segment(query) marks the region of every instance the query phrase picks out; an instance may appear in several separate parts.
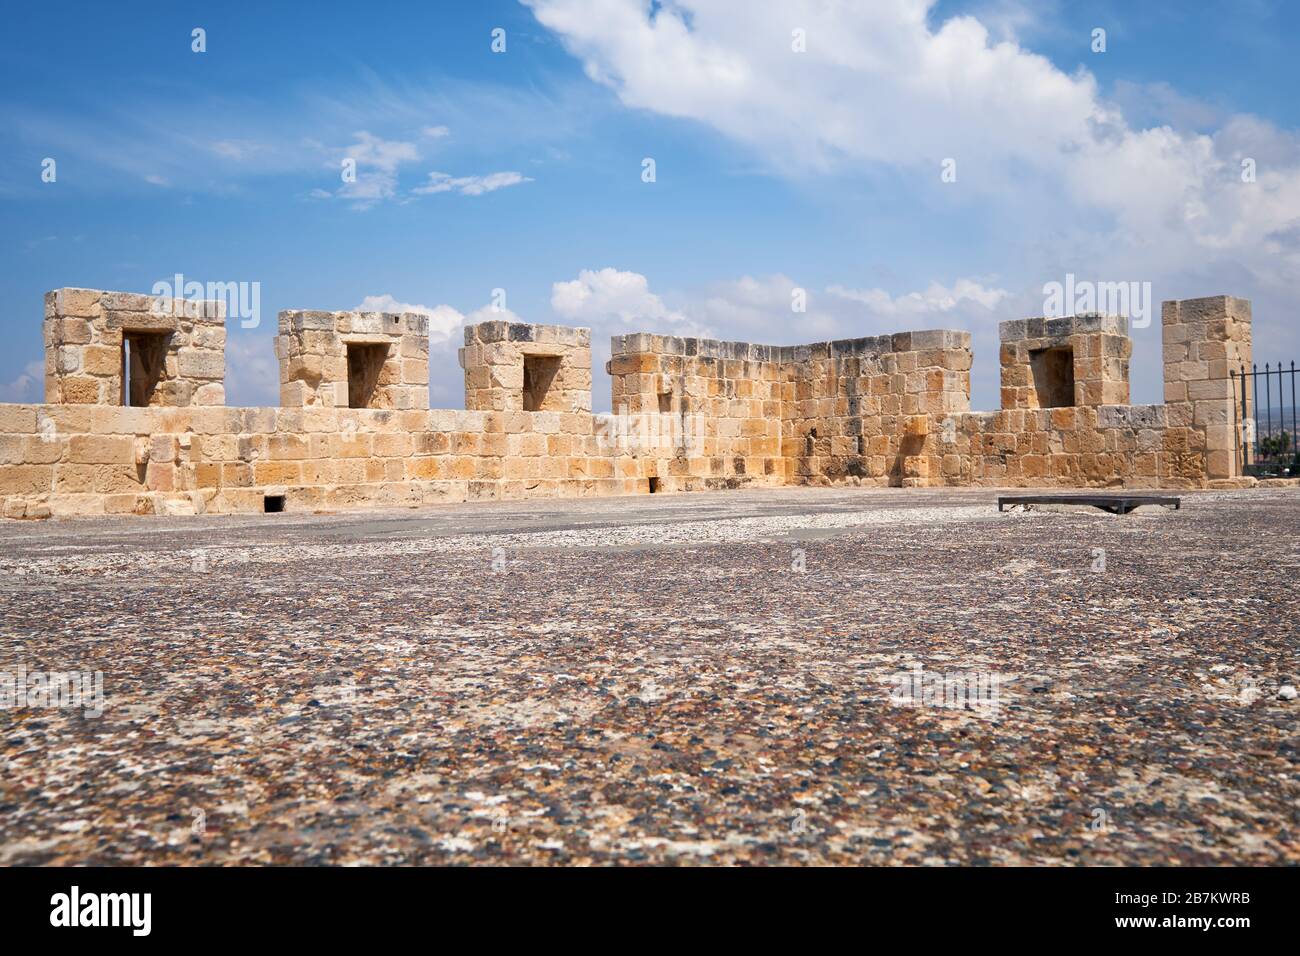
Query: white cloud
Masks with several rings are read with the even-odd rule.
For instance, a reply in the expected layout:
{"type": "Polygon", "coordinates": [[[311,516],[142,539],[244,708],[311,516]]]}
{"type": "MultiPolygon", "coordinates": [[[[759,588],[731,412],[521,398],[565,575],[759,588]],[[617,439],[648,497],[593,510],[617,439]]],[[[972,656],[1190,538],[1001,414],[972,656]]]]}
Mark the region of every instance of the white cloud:
{"type": "MultiPolygon", "coordinates": [[[[1033,292],[1070,272],[1100,280],[1151,281],[1158,299],[1230,293],[1254,299],[1256,357],[1290,355],[1300,348],[1300,327],[1289,321],[1300,263],[1300,136],[1252,115],[1228,116],[1168,86],[1118,87],[1112,103],[1085,68],[1069,74],[1021,45],[1016,35],[1037,27],[1012,0],[987,0],[974,6],[996,31],[970,14],[937,21],[934,0],[850,3],[796,0],[758,5],[746,0],[666,0],[652,6],[637,0],[524,0],[544,26],[555,32],[593,80],[612,89],[625,106],[705,123],[748,149],[774,172],[804,181],[832,176],[893,190],[911,187],[913,205],[943,228],[958,208],[988,224],[974,236],[968,257],[989,264],[988,243],[1007,249],[1007,261],[992,260],[1013,294],[998,304],[1007,319],[1017,307],[1040,311],[1033,292]],[[940,163],[957,159],[958,182],[940,183],[940,163]],[[807,53],[791,52],[791,29],[805,29],[807,53]],[[1257,182],[1242,181],[1242,160],[1255,161],[1257,182]],[[1124,114],[1137,98],[1147,109],[1124,114]]],[[[1134,399],[1160,400],[1159,332],[1135,335],[1134,399]]],[[[910,305],[866,291],[867,304],[902,316],[910,305]]],[[[833,321],[810,310],[808,323],[833,321]]],[[[744,308],[730,298],[722,308],[744,308]]]]}
{"type": "Polygon", "coordinates": [[[959,279],[950,288],[934,282],[923,291],[894,296],[879,288],[862,290],[833,285],[827,287],[826,292],[837,297],[866,305],[873,314],[881,316],[937,315],[952,312],[964,303],[972,303],[991,311],[1011,294],[1007,290],[987,287],[972,279],[959,279]]]}
{"type": "MultiPolygon", "coordinates": [[[[351,200],[357,209],[366,210],[379,202],[396,198],[399,193],[399,171],[402,166],[419,159],[420,153],[416,143],[402,140],[386,140],[365,131],[355,133],[356,142],[336,152],[336,163],[351,160],[355,165],[356,180],[344,183],[334,194],[318,189],[311,190],[311,198],[334,196],[351,200]]],[[[435,171],[428,173],[428,183],[410,190],[411,196],[451,192],[469,196],[477,196],[533,180],[515,171],[503,171],[482,175],[454,177],[444,172],[435,171]]],[[[423,127],[419,134],[426,139],[440,139],[450,134],[447,126],[423,127]]]]}
{"type": "Polygon", "coordinates": [[[880,288],[860,290],[832,284],[823,290],[807,290],[783,274],[719,281],[675,297],[677,308],[666,304],[662,296],[650,290],[647,278],[640,273],[605,268],[581,271],[576,279],[552,284],[551,309],[560,320],[609,330],[611,334],[644,331],[683,336],[698,336],[776,344],[800,344],[834,338],[850,338],[923,326],[965,328],[974,320],[986,325],[1000,316],[993,311],[1010,293],[964,277],[947,286],[934,281],[925,290],[894,296],[880,288]]]}
{"type": "Polygon", "coordinates": [[[559,316],[575,320],[607,319],[613,317],[626,321],[639,319],[643,315],[658,319],[665,316],[670,321],[681,321],[682,317],[664,307],[663,300],[650,291],[650,284],[640,272],[624,272],[619,269],[604,268],[599,270],[583,269],[574,280],[556,283],[551,286],[551,306],[559,316]]]}
{"type": "Polygon", "coordinates": [[[357,141],[343,150],[343,155],[356,160],[359,167],[364,166],[387,172],[395,172],[402,163],[416,161],[420,156],[414,143],[397,140],[385,140],[366,131],[359,131],[355,135],[357,141]]]}
{"type": "Polygon", "coordinates": [[[6,383],[0,383],[0,401],[8,403],[19,403],[38,402],[43,400],[44,368],[43,361],[35,360],[26,364],[18,376],[6,383]]]}
{"type": "Polygon", "coordinates": [[[249,140],[220,140],[211,142],[209,146],[212,152],[221,157],[239,162],[247,159],[267,148],[263,145],[249,140]]]}
{"type": "Polygon", "coordinates": [[[933,33],[927,24],[928,2],[905,0],[889,3],[831,4],[816,2],[757,4],[742,0],[664,2],[653,15],[640,0],[525,0],[541,23],[560,35],[568,48],[582,60],[589,76],[613,88],[627,106],[700,120],[765,151],[774,162],[788,167],[825,166],[842,159],[867,159],[890,164],[936,163],[960,147],[990,156],[1040,156],[1089,139],[1088,123],[1100,116],[1094,81],[1087,75],[1066,76],[1044,59],[1007,42],[990,46],[986,29],[973,18],[953,18],[933,33]],[[805,29],[808,53],[791,52],[791,27],[805,29]]]}
{"type": "Polygon", "coordinates": [[[227,339],[225,354],[226,404],[234,406],[278,406],[280,402],[279,393],[279,364],[275,354],[273,338],[267,334],[231,331],[227,339]]]}
{"type": "MultiPolygon", "coordinates": [[[[778,345],[800,344],[891,333],[899,331],[942,328],[971,330],[979,338],[995,337],[997,321],[1008,317],[999,307],[1007,301],[1008,293],[973,279],[957,279],[949,286],[933,281],[924,290],[893,295],[881,288],[853,289],[836,284],[821,288],[804,288],[786,275],[778,274],[761,277],[744,276],[734,280],[715,282],[688,297],[681,309],[713,329],[713,337],[778,345]],[[803,305],[804,311],[795,311],[796,303],[803,305]]],[[[976,403],[995,397],[976,381],[976,403]]],[[[980,346],[996,359],[996,338],[991,345],[982,340],[980,346]]]]}
{"type": "Polygon", "coordinates": [[[434,171],[428,174],[429,181],[427,185],[413,189],[413,193],[422,195],[456,191],[463,195],[476,196],[514,185],[533,181],[514,171],[503,171],[480,176],[453,177],[446,173],[434,171]]]}
{"type": "MultiPolygon", "coordinates": [[[[589,325],[620,323],[626,331],[663,331],[673,326],[681,327],[690,324],[682,313],[667,308],[657,294],[650,292],[647,277],[638,273],[606,267],[598,270],[582,270],[576,279],[554,283],[552,287],[551,306],[556,315],[565,320],[589,325]]],[[[676,332],[671,334],[692,334],[676,332]]]]}
{"type": "Polygon", "coordinates": [[[826,313],[815,295],[786,275],[780,273],[763,277],[743,276],[733,280],[716,281],[695,293],[686,309],[717,332],[712,336],[726,340],[752,341],[764,344],[801,344],[838,337],[839,325],[835,317],[826,313]],[[796,292],[805,302],[808,311],[796,312],[794,307],[796,292]]]}
{"type": "MultiPolygon", "coordinates": [[[[1137,248],[1152,268],[1185,265],[1190,254],[1205,262],[1226,251],[1248,256],[1261,250],[1260,237],[1300,220],[1300,172],[1295,157],[1297,139],[1257,120],[1230,125],[1217,135],[1132,127],[1118,107],[1102,98],[1094,77],[1083,69],[1069,75],[1012,40],[994,41],[981,21],[964,15],[931,25],[933,0],[899,0],[889,3],[829,4],[814,0],[768,5],[739,0],[667,0],[652,10],[637,0],[525,0],[542,24],[556,32],[594,80],[611,87],[627,106],[704,122],[753,149],[775,168],[791,174],[891,167],[915,174],[917,184],[938,184],[941,160],[956,158],[961,195],[987,195],[1041,217],[1040,194],[1056,196],[1055,216],[1069,223],[1098,211],[1126,249],[1104,243],[1116,265],[1137,248]],[[1242,184],[1239,165],[1244,154],[1260,162],[1258,183],[1242,184]],[[807,53],[790,51],[791,24],[806,30],[807,53]]],[[[1206,118],[1191,102],[1161,89],[1166,110],[1206,118]]],[[[1300,258],[1292,254],[1284,260],[1291,276],[1300,275],[1300,258]]],[[[1087,222],[1087,234],[1098,234],[1097,222],[1087,222]]]]}
{"type": "MultiPolygon", "coordinates": [[[[337,151],[333,167],[341,171],[344,162],[349,160],[355,164],[355,180],[343,182],[333,195],[351,201],[354,209],[365,210],[384,200],[392,199],[397,193],[399,166],[419,159],[419,153],[415,143],[399,140],[386,140],[363,130],[356,133],[354,143],[337,151]]],[[[322,198],[323,190],[312,190],[313,198],[322,198]]]]}

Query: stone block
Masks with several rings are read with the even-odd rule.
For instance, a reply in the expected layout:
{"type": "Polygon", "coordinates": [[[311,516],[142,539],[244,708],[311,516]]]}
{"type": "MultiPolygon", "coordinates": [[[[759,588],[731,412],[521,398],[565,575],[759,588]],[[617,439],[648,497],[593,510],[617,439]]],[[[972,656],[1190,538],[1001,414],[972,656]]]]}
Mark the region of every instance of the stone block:
{"type": "Polygon", "coordinates": [[[124,463],[135,464],[134,442],[132,438],[122,436],[102,435],[75,435],[69,440],[68,461],[76,463],[124,463]]]}

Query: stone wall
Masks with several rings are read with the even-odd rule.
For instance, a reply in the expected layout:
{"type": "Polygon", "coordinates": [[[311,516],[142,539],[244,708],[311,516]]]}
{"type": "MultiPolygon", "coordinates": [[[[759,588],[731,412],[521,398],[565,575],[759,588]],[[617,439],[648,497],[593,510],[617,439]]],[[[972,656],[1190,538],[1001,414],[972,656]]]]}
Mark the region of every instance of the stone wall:
{"type": "Polygon", "coordinates": [[[1222,296],[1163,303],[1162,316],[1164,351],[1165,405],[1130,405],[1109,400],[1129,397],[1128,367],[1131,345],[1123,318],[1090,316],[1053,320],[1034,319],[1001,323],[1004,410],[940,419],[923,452],[944,483],[1020,487],[1028,486],[1178,488],[1227,487],[1240,478],[1239,440],[1241,424],[1232,394],[1231,370],[1251,364],[1250,302],[1222,296]],[[1020,375],[1033,351],[1060,347],[1063,342],[1073,346],[1076,402],[1071,407],[1035,408],[1034,384],[1020,375]]]}
{"type": "Polygon", "coordinates": [[[288,511],[336,510],[372,506],[406,506],[479,499],[631,494],[645,492],[655,463],[605,449],[589,413],[416,410],[396,411],[324,407],[183,409],[27,405],[0,405],[0,495],[6,517],[119,513],[158,514],[253,512],[264,510],[267,497],[282,497],[288,511]]]}
{"type": "Polygon", "coordinates": [[[1118,486],[1140,488],[1177,486],[1170,478],[1171,461],[1163,452],[1166,417],[1164,405],[1129,406],[1125,405],[1021,409],[965,414],[943,419],[927,439],[925,454],[940,484],[1000,487],[1077,487],[1118,486]]]}
{"type": "Polygon", "coordinates": [[[925,463],[917,457],[917,437],[926,433],[926,415],[969,409],[970,333],[938,330],[793,346],[775,346],[640,334],[615,337],[608,369],[612,377],[612,399],[615,412],[671,416],[662,429],[701,437],[696,449],[679,450],[667,473],[683,480],[705,478],[732,485],[760,479],[768,483],[825,483],[848,479],[878,483],[922,483],[925,463]]]}
{"type": "Polygon", "coordinates": [[[644,438],[638,444],[645,453],[664,462],[665,488],[730,487],[753,482],[778,483],[786,476],[780,448],[780,416],[783,400],[793,396],[793,386],[786,378],[778,348],[744,343],[643,334],[614,336],[607,370],[611,374],[612,406],[615,416],[626,416],[644,438]]]}
{"type": "Polygon", "coordinates": [[[589,330],[493,321],[466,328],[462,357],[468,411],[427,410],[427,324],[423,316],[346,312],[284,312],[280,318],[282,408],[221,408],[224,330],[219,303],[170,302],[161,308],[151,297],[65,288],[46,297],[47,395],[56,400],[40,405],[0,405],[0,508],[6,516],[332,510],[496,498],[627,494],[765,484],[867,483],[895,485],[1223,487],[1239,481],[1236,411],[1228,372],[1250,362],[1250,303],[1229,296],[1165,303],[1162,313],[1167,403],[1139,407],[1108,400],[1127,396],[1130,343],[1123,320],[1097,316],[1002,323],[1004,410],[970,412],[971,340],[967,332],[941,330],[783,347],[639,334],[614,337],[611,362],[613,414],[592,415],[589,330]],[[160,336],[159,377],[136,408],[123,386],[123,339],[135,334],[160,336]],[[347,358],[352,345],[383,349],[369,368],[347,358]],[[359,373],[368,407],[355,407],[359,373]]]}
{"type": "Polygon", "coordinates": [[[932,416],[970,410],[971,336],[965,331],[931,330],[794,347],[787,373],[794,383],[794,396],[783,408],[783,452],[788,463],[787,477],[792,482],[817,484],[851,479],[873,484],[921,485],[940,474],[922,452],[932,416]]]}

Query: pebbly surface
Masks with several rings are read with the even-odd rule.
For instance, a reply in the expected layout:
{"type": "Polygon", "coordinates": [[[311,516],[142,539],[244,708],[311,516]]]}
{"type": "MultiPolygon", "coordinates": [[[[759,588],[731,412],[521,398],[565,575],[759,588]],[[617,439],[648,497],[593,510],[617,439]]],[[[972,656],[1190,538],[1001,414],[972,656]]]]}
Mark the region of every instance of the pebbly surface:
{"type": "Polygon", "coordinates": [[[1300,674],[1296,586],[1300,557],[1300,494],[1292,489],[1184,496],[1183,511],[996,513],[994,491],[782,489],[633,499],[464,505],[420,512],[0,523],[0,672],[102,672],[103,712],[29,705],[0,709],[0,864],[670,863],[675,864],[1300,864],[1300,702],[1287,696],[1300,674]],[[907,696],[901,673],[946,677],[948,697],[907,696]]]}

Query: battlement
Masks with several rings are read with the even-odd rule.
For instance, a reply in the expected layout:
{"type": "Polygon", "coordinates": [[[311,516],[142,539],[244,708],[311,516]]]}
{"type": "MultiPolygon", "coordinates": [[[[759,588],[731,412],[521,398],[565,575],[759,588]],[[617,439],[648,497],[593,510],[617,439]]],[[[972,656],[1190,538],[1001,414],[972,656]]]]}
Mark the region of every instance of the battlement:
{"type": "Polygon", "coordinates": [[[1132,347],[1126,317],[1088,314],[1058,318],[1032,318],[999,323],[1002,390],[1002,408],[1030,409],[1062,407],[1091,407],[1128,403],[1130,394],[1129,369],[1132,347]]]}
{"type": "Polygon", "coordinates": [[[225,319],[222,304],[81,289],[60,289],[46,296],[46,405],[0,405],[0,497],[5,515],[224,512],[421,505],[466,499],[619,494],[790,484],[1202,487],[1239,480],[1238,437],[1229,370],[1250,363],[1250,302],[1225,296],[1164,303],[1162,312],[1166,405],[1129,406],[1130,337],[1126,318],[1098,314],[1001,322],[1002,410],[990,413],[970,410],[971,334],[961,330],[926,330],[797,345],[771,345],[641,333],[613,336],[610,363],[613,415],[592,415],[590,329],[494,320],[466,327],[458,356],[465,375],[466,411],[428,410],[428,318],[418,313],[287,310],[278,315],[281,408],[225,409],[224,404],[225,319]]]}
{"type": "Polygon", "coordinates": [[[313,406],[388,409],[419,409],[428,407],[428,316],[412,313],[284,311],[279,314],[279,334],[275,342],[281,373],[281,405],[288,408],[313,406]]]}
{"type": "Polygon", "coordinates": [[[522,411],[590,411],[592,407],[590,329],[549,325],[491,321],[465,327],[465,347],[459,349],[458,360],[465,372],[466,408],[471,410],[522,411]]]}
{"type": "Polygon", "coordinates": [[[225,315],[223,302],[189,300],[64,287],[45,296],[46,401],[52,404],[74,404],[178,407],[224,404],[225,315]]]}

